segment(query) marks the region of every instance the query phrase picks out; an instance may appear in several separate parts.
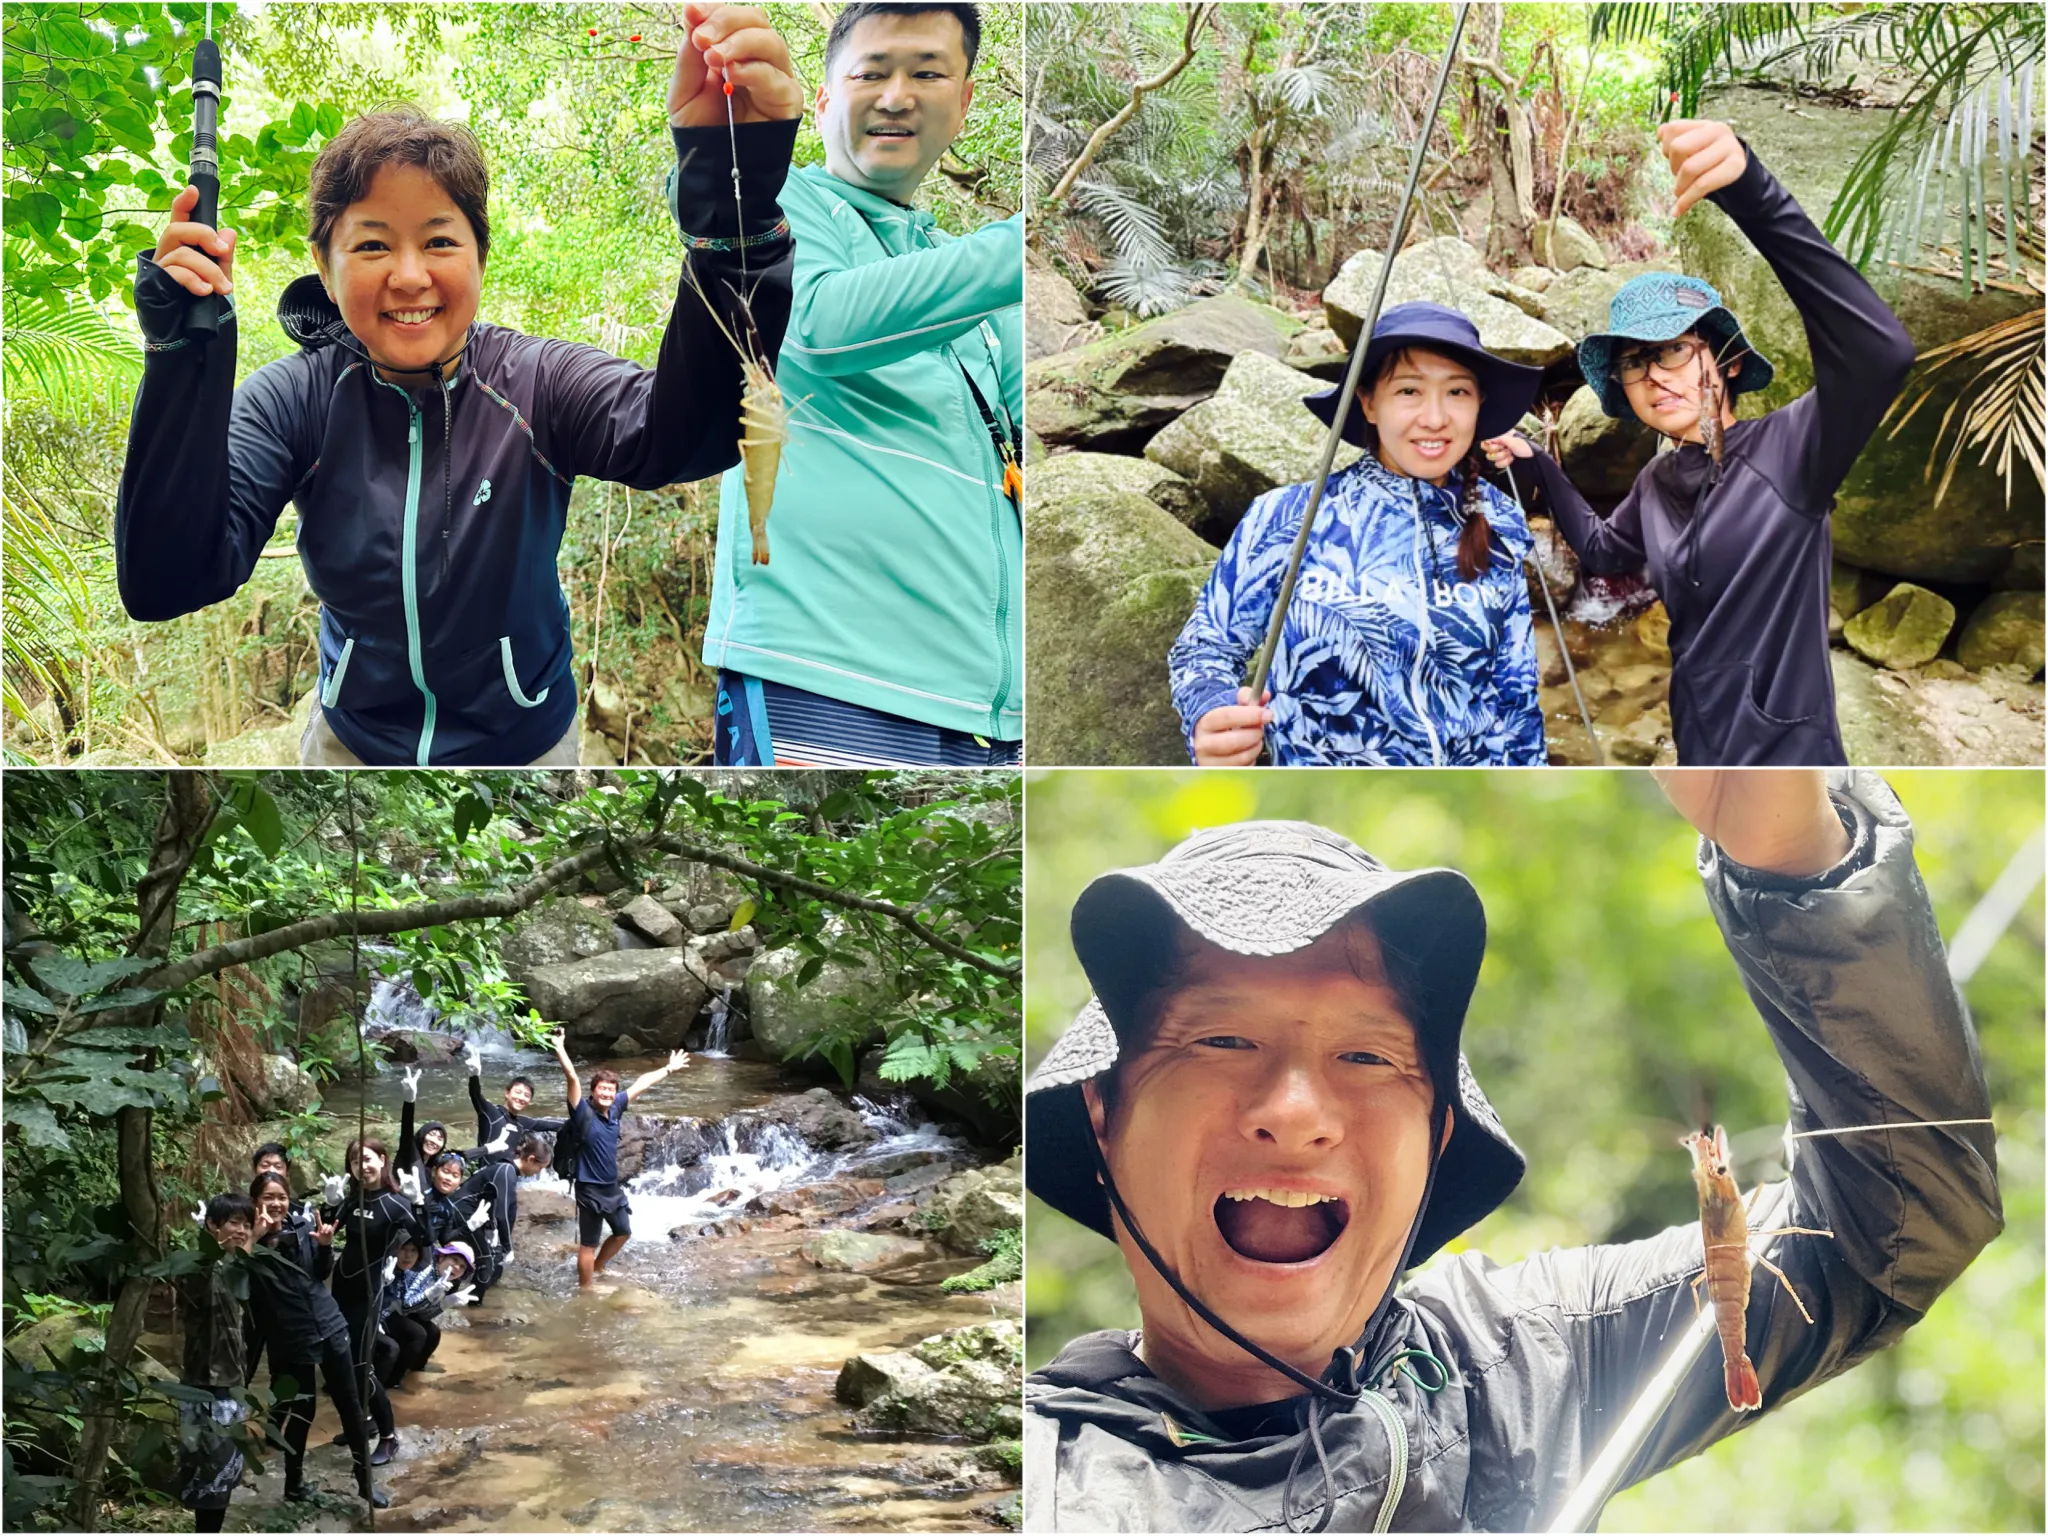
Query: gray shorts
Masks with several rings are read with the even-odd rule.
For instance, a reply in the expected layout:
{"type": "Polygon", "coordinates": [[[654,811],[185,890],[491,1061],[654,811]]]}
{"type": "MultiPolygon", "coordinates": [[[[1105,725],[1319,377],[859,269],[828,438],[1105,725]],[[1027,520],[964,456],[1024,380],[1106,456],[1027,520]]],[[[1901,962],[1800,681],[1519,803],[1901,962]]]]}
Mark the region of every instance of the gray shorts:
{"type": "MultiPolygon", "coordinates": [[[[317,695],[313,700],[307,726],[301,737],[299,756],[301,767],[362,767],[367,766],[336,737],[326,722],[317,695]]],[[[573,724],[567,734],[543,755],[527,766],[537,767],[574,766],[579,764],[579,724],[573,724]]]]}

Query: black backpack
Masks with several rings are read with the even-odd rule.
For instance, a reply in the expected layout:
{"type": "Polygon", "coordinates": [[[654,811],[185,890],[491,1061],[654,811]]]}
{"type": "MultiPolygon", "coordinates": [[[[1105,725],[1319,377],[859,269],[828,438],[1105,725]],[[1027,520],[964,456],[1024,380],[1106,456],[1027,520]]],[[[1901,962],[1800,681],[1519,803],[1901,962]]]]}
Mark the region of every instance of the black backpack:
{"type": "Polygon", "coordinates": [[[572,1184],[576,1181],[578,1163],[583,1142],[579,1114],[573,1109],[563,1125],[555,1135],[550,1167],[557,1176],[572,1184]]]}

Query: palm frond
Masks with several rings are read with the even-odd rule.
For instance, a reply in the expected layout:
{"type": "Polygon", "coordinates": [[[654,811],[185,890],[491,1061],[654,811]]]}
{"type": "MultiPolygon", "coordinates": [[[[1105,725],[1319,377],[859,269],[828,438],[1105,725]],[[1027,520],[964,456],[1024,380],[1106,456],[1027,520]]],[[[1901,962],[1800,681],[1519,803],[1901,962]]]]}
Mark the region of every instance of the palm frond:
{"type": "Polygon", "coordinates": [[[5,489],[0,494],[0,520],[4,520],[7,572],[0,593],[0,644],[4,644],[4,668],[0,668],[0,700],[8,711],[25,721],[31,719],[30,708],[17,687],[18,679],[31,679],[48,696],[72,691],[72,658],[88,650],[95,613],[88,578],[37,496],[9,463],[4,469],[5,489]]]}
{"type": "Polygon", "coordinates": [[[1943,467],[1934,502],[1939,506],[1966,451],[1977,448],[1979,466],[1996,467],[2010,504],[2016,458],[2025,460],[2041,486],[2048,487],[2048,442],[2048,377],[2044,377],[2044,343],[2048,340],[2048,312],[2038,306],[1921,354],[1919,361],[1928,366],[1917,394],[1894,403],[1890,436],[1896,437],[1942,386],[1935,376],[1954,363],[1978,364],[1946,410],[1926,466],[1926,478],[1932,479],[1937,462],[1943,467]]]}
{"type": "Polygon", "coordinates": [[[1174,253],[1164,233],[1159,213],[1125,189],[1100,178],[1085,178],[1074,183],[1071,202],[1076,211],[1097,218],[1107,230],[1117,248],[1120,260],[1164,267],[1174,261],[1174,253]]]}
{"type": "Polygon", "coordinates": [[[131,388],[142,372],[142,354],[134,336],[122,334],[99,309],[55,299],[43,298],[32,300],[9,299],[4,333],[0,333],[0,375],[10,396],[37,392],[58,408],[79,406],[110,390],[131,388]]]}
{"type": "Polygon", "coordinates": [[[1610,40],[1622,43],[1662,40],[1665,71],[1659,94],[1678,93],[1683,117],[1696,115],[1700,94],[1715,79],[1731,76],[1753,67],[1760,56],[1785,46],[1787,36],[1803,39],[1817,6],[1804,3],[1656,4],[1634,2],[1594,4],[1587,19],[1592,41],[1610,40]]]}
{"type": "Polygon", "coordinates": [[[1169,261],[1158,263],[1120,256],[1095,274],[1095,289],[1109,306],[1122,308],[1142,318],[1167,313],[1220,288],[1221,268],[1211,261],[1169,261]]]}

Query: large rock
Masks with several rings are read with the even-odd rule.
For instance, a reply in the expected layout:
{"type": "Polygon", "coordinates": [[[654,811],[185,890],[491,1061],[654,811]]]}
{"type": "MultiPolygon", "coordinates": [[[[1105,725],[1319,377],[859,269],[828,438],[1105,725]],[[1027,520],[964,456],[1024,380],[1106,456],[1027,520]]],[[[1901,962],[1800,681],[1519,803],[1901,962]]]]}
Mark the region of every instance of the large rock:
{"type": "Polygon", "coordinates": [[[1038,764],[1184,764],[1187,755],[1167,685],[1165,655],[1188,618],[1218,552],[1150,501],[1127,492],[1101,491],[1056,498],[1042,494],[1027,481],[1026,574],[1029,613],[1026,674],[1029,760],[1038,764]]]}
{"type": "Polygon", "coordinates": [[[1057,499],[1105,491],[1124,492],[1146,497],[1186,526],[1194,527],[1209,516],[1209,505],[1194,486],[1177,473],[1147,458],[1073,451],[1050,457],[1035,471],[1035,494],[1057,499]]]}
{"type": "Polygon", "coordinates": [[[942,1181],[921,1204],[921,1221],[926,1228],[949,1248],[964,1255],[983,1252],[982,1245],[1000,1231],[1021,1229],[1023,1209],[1022,1174],[1009,1164],[967,1170],[942,1181]]]}
{"type": "Polygon", "coordinates": [[[1590,502],[1618,501],[1627,494],[1637,475],[1657,453],[1658,435],[1633,418],[1625,421],[1606,416],[1593,389],[1581,385],[1566,402],[1558,423],[1558,459],[1572,482],[1590,502]]]}
{"type": "Polygon", "coordinates": [[[684,925],[652,896],[643,894],[633,898],[618,913],[620,921],[655,945],[663,947],[680,947],[687,936],[684,925]]]}
{"type": "Polygon", "coordinates": [[[1026,363],[1062,351],[1069,345],[1072,337],[1089,323],[1086,310],[1078,292],[1045,258],[1027,247],[1025,278],[1025,321],[1024,342],[1026,363]]]}
{"type": "Polygon", "coordinates": [[[1975,671],[1994,666],[2012,667],[2029,675],[2042,671],[2044,660],[2044,593],[2037,591],[1997,591],[1975,609],[1958,640],[1957,657],[1963,666],[1975,671]]]}
{"type": "MultiPolygon", "coordinates": [[[[215,742],[205,750],[203,762],[210,767],[298,766],[301,739],[308,725],[316,690],[310,688],[296,704],[284,724],[245,732],[240,735],[215,742]]],[[[123,759],[126,764],[141,763],[143,759],[123,759]]],[[[81,759],[70,766],[87,766],[81,759]]]]}
{"type": "Polygon", "coordinates": [[[320,1088],[312,1075],[290,1057],[279,1054],[267,1054],[262,1057],[263,1071],[261,1084],[243,1084],[253,1102],[252,1107],[260,1118],[287,1117],[320,1103],[320,1088]]]}
{"type": "MultiPolygon", "coordinates": [[[[1329,429],[1304,405],[1301,398],[1326,387],[1321,381],[1257,353],[1246,353],[1231,364],[1216,395],[1177,418],[1146,445],[1145,456],[1192,483],[1212,513],[1200,530],[1215,543],[1222,543],[1256,497],[1272,489],[1312,478],[1329,429]]],[[[1340,442],[1335,468],[1347,467],[1361,456],[1361,450],[1340,442]]]]}
{"type": "Polygon", "coordinates": [[[1848,620],[1844,632],[1848,644],[1866,659],[1897,670],[1923,665],[1938,655],[1955,623],[1955,609],[1944,597],[1909,583],[1898,583],[1887,596],[1848,620]]]}
{"type": "Polygon", "coordinates": [[[857,1150],[874,1144],[882,1136],[861,1114],[828,1088],[817,1087],[800,1094],[780,1096],[757,1108],[734,1113],[726,1119],[735,1143],[741,1151],[758,1152],[777,1139],[777,1132],[792,1132],[814,1151],[836,1152],[857,1150]]]}
{"type": "Polygon", "coordinates": [[[1831,650],[1837,713],[1850,763],[1867,766],[2039,766],[2043,753],[2041,684],[2017,680],[1998,671],[1939,678],[1933,674],[1950,664],[1938,662],[1921,672],[1898,672],[1866,663],[1851,652],[1831,650]]]}
{"type": "Polygon", "coordinates": [[[1554,225],[1548,218],[1542,219],[1532,228],[1532,247],[1538,261],[1561,273],[1581,268],[1606,269],[1609,263],[1605,249],[1596,238],[1570,217],[1560,215],[1554,225]]]}
{"type": "Polygon", "coordinates": [[[791,1061],[806,1054],[812,1042],[827,1028],[855,1036],[855,1050],[881,1037],[881,1017],[897,1001],[893,986],[872,959],[856,966],[828,959],[815,977],[800,987],[795,979],[810,956],[794,944],[762,954],[747,973],[747,997],[755,1041],[780,1061],[791,1061]]]}
{"type": "Polygon", "coordinates": [[[1544,320],[1576,343],[1589,335],[1606,331],[1611,299],[1628,281],[1645,272],[1678,270],[1670,261],[1619,262],[1607,268],[1581,266],[1559,276],[1542,291],[1544,320]]]}
{"type": "Polygon", "coordinates": [[[842,1402],[860,1405],[853,1421],[858,1428],[902,1434],[964,1436],[971,1440],[1014,1439],[1021,1434],[1022,1334],[1016,1322],[1004,1321],[974,1325],[930,1338],[909,1352],[876,1351],[848,1360],[834,1389],[842,1402]]]}
{"type": "MultiPolygon", "coordinates": [[[[2009,507],[2000,475],[1966,452],[1939,507],[1925,470],[1939,425],[1974,368],[1955,364],[1938,376],[1943,382],[1896,438],[1886,429],[1873,434],[1837,495],[1832,527],[1835,553],[1853,565],[1912,579],[1988,581],[2007,567],[2012,545],[2040,537],[2045,509],[2039,483],[2026,473],[2016,475],[2009,507]]],[[[1818,100],[1803,100],[1797,113],[1782,110],[1783,97],[1775,91],[1739,86],[1710,95],[1700,114],[1743,124],[1744,137],[1817,223],[1823,222],[1847,168],[1888,122],[1890,113],[1834,108],[1818,100]]],[[[1704,203],[1677,223],[1684,266],[1716,285],[1756,346],[1776,365],[1776,383],[1762,395],[1762,406],[1781,406],[1812,388],[1813,376],[1803,323],[1762,258],[1719,209],[1704,203]]],[[[1966,296],[1953,281],[1908,272],[1885,278],[1885,296],[1920,353],[2041,305],[2039,296],[1994,290],[1966,296]]],[[[1917,371],[1906,386],[1906,399],[1918,394],[1923,381],[1917,371]]]]}
{"type": "MultiPolygon", "coordinates": [[[[1456,307],[1474,321],[1485,349],[1510,361],[1542,367],[1563,359],[1573,351],[1569,338],[1492,291],[1501,283],[1485,268],[1482,256],[1463,240],[1446,236],[1411,246],[1396,257],[1384,300],[1386,309],[1405,302],[1423,301],[1456,307]]],[[[1347,348],[1356,343],[1384,255],[1363,249],[1348,259],[1321,296],[1329,323],[1347,348]]]]}
{"type": "Polygon", "coordinates": [[[802,1257],[820,1268],[840,1272],[867,1273],[928,1261],[935,1255],[929,1245],[912,1239],[880,1233],[832,1229],[803,1244],[802,1257]]]}
{"type": "Polygon", "coordinates": [[[1301,323],[1275,309],[1230,296],[1205,300],[1082,347],[1026,365],[1027,414],[1034,432],[1049,445],[1089,446],[1110,451],[1132,449],[1192,405],[1214,393],[1231,361],[1248,350],[1278,359],[1301,323]]]}
{"type": "Polygon", "coordinates": [[[510,980],[533,1000],[527,981],[536,970],[611,953],[619,946],[610,915],[567,898],[550,898],[512,919],[500,943],[500,957],[510,980]]]}
{"type": "Polygon", "coordinates": [[[608,1048],[620,1036],[629,1032],[646,1048],[658,1051],[675,1050],[709,994],[689,954],[669,948],[616,952],[533,969],[525,984],[526,997],[545,1019],[563,1025],[571,1044],[587,1048],[608,1048]]]}

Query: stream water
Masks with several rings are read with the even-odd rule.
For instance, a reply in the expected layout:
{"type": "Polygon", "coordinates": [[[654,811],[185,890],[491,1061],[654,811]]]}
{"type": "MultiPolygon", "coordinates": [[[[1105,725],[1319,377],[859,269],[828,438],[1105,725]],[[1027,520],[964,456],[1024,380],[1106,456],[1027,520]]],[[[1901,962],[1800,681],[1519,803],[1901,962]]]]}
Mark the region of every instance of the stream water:
{"type": "MultiPolygon", "coordinates": [[[[733,1211],[756,1193],[821,1181],[849,1161],[948,1145],[936,1130],[860,1105],[885,1139],[847,1158],[819,1154],[792,1132],[751,1138],[752,1152],[714,1141],[709,1189],[677,1168],[649,1168],[632,1185],[634,1237],[594,1292],[578,1295],[574,1274],[575,1232],[560,1182],[547,1175],[525,1184],[512,1264],[482,1305],[443,1314],[444,1339],[431,1366],[392,1394],[403,1450],[380,1475],[393,1506],[377,1515],[378,1530],[982,1530],[995,1526],[988,1508],[1008,1490],[976,1481],[963,1446],[856,1435],[832,1390],[842,1362],[860,1351],[907,1347],[929,1335],[992,1317],[990,1297],[943,1293],[936,1281],[971,1264],[920,1266],[912,1284],[817,1270],[797,1251],[816,1229],[669,1238],[668,1233],[733,1211]]],[[[636,1111],[710,1119],[759,1104],[794,1086],[772,1065],[693,1055],[688,1067],[633,1104],[636,1111]]],[[[495,1099],[506,1078],[521,1071],[536,1082],[535,1114],[562,1113],[561,1077],[551,1055],[519,1051],[501,1038],[485,1042],[485,1089],[495,1099]]],[[[461,1063],[423,1062],[418,1120],[443,1119],[459,1147],[476,1129],[461,1063]]],[[[350,1488],[345,1449],[326,1445],[339,1426],[323,1397],[308,1467],[336,1492],[350,1488]]],[[[229,1528],[262,1521],[282,1482],[275,1461],[253,1500],[238,1495],[229,1528]]],[[[396,1068],[368,1084],[370,1118],[395,1127],[400,1106],[396,1068]]],[[[357,1113],[353,1086],[333,1085],[325,1106],[345,1124],[357,1113]]],[[[612,1062],[626,1081],[658,1060],[612,1062]]]]}

